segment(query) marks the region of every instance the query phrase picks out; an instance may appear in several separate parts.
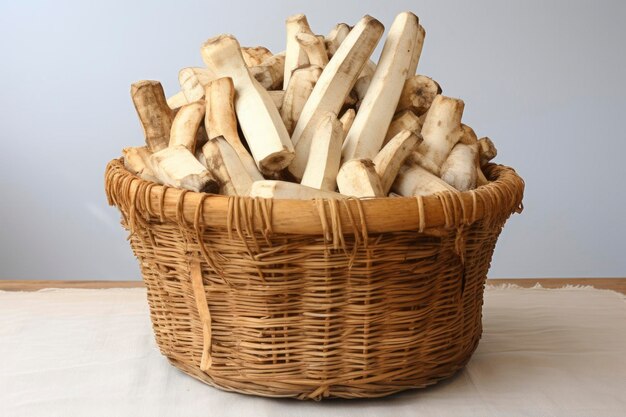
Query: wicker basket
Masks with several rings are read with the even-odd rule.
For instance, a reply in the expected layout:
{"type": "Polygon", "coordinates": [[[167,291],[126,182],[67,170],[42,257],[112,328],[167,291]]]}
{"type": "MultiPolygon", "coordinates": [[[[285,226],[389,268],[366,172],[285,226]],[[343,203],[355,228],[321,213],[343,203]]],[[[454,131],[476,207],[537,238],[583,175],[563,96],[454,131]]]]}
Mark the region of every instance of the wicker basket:
{"type": "Polygon", "coordinates": [[[524,183],[511,168],[489,164],[485,173],[493,182],[474,191],[413,198],[326,200],[267,200],[193,193],[146,182],[127,172],[120,160],[113,160],[106,168],[106,190],[110,203],[119,208],[147,288],[152,323],[159,348],[174,366],[208,384],[227,390],[266,396],[317,399],[328,397],[378,397],[434,383],[453,374],[468,362],[481,336],[481,314],[484,283],[498,235],[511,212],[520,212],[524,183]]]}

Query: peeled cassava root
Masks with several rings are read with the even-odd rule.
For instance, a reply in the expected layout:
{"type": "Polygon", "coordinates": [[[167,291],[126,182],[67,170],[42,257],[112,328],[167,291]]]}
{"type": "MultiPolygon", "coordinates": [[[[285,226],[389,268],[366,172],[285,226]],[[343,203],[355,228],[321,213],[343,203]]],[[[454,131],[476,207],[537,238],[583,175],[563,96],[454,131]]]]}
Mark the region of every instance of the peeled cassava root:
{"type": "Polygon", "coordinates": [[[379,57],[371,57],[385,31],[382,23],[367,14],[353,26],[340,22],[325,36],[315,33],[304,14],[287,17],[284,29],[286,35],[285,50],[274,54],[264,46],[242,47],[234,36],[225,34],[208,39],[199,50],[206,67],[184,67],[178,74],[180,89],[167,97],[158,81],[140,81],[131,85],[131,97],[144,132],[145,146],[124,148],[123,155],[126,169],[144,180],[199,192],[278,199],[317,199],[411,197],[443,192],[467,191],[489,183],[482,170],[498,153],[490,138],[479,138],[469,125],[461,123],[465,104],[462,100],[442,95],[441,86],[430,77],[417,73],[426,33],[417,16],[409,11],[397,15],[390,27],[379,57]]]}

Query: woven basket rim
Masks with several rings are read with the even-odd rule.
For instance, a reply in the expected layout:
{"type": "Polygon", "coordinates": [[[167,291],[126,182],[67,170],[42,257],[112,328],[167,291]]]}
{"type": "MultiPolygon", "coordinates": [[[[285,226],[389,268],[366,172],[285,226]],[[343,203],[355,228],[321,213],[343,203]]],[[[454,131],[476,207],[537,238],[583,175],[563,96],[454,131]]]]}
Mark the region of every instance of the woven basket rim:
{"type": "Polygon", "coordinates": [[[343,200],[322,199],[306,200],[251,198],[202,193],[170,187],[146,181],[127,171],[123,164],[123,158],[108,162],[105,174],[105,186],[109,205],[133,207],[145,216],[190,225],[235,229],[234,223],[241,213],[248,212],[252,220],[275,233],[315,235],[327,233],[329,228],[345,225],[340,233],[347,234],[360,233],[359,229],[366,228],[369,233],[377,233],[440,228],[452,228],[482,220],[492,220],[496,223],[504,216],[521,212],[524,187],[524,180],[511,167],[490,163],[484,167],[485,174],[492,182],[473,190],[464,192],[444,192],[422,197],[390,197],[361,199],[351,198],[343,200]],[[330,214],[330,220],[325,220],[330,214]]]}

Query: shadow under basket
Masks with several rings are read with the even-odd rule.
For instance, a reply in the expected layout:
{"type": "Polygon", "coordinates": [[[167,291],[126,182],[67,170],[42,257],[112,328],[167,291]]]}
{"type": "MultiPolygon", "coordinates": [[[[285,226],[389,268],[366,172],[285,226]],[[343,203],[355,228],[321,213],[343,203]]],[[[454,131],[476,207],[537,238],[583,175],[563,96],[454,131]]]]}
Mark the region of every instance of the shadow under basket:
{"type": "Polygon", "coordinates": [[[295,397],[301,399],[380,397],[407,389],[423,387],[450,376],[466,364],[476,348],[482,332],[481,319],[484,284],[498,235],[510,214],[521,211],[524,182],[511,168],[490,163],[484,172],[492,182],[473,191],[458,193],[448,192],[425,197],[330,200],[281,200],[213,195],[170,188],[142,180],[127,171],[120,160],[112,160],[106,168],[106,191],[110,204],[118,207],[145,282],[155,337],[160,350],[174,366],[205,383],[226,390],[271,397],[295,397]]]}

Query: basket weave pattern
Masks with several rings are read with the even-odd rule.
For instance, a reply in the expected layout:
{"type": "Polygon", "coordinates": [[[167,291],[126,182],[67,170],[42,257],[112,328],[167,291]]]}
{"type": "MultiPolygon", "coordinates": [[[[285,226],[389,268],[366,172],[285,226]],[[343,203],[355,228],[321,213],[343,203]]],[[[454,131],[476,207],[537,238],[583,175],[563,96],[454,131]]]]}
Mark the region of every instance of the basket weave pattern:
{"type": "Polygon", "coordinates": [[[219,196],[182,191],[143,181],[126,171],[118,159],[106,166],[106,189],[109,202],[119,208],[147,288],[152,323],[159,348],[172,364],[190,375],[218,388],[251,394],[316,399],[327,397],[379,397],[410,388],[423,387],[451,375],[466,364],[477,345],[482,332],[481,317],[484,283],[498,235],[510,213],[520,211],[524,182],[509,168],[491,164],[486,171],[493,183],[467,193],[451,193],[421,198],[394,198],[367,200],[293,202],[219,196]],[[280,217],[291,212],[291,220],[279,227],[280,217]],[[307,224],[316,225],[317,233],[307,230],[307,224]]]}

